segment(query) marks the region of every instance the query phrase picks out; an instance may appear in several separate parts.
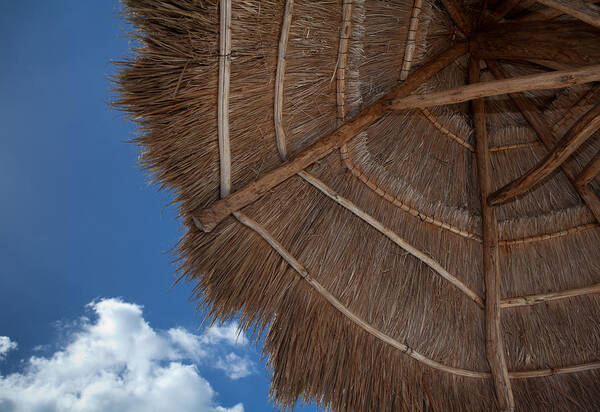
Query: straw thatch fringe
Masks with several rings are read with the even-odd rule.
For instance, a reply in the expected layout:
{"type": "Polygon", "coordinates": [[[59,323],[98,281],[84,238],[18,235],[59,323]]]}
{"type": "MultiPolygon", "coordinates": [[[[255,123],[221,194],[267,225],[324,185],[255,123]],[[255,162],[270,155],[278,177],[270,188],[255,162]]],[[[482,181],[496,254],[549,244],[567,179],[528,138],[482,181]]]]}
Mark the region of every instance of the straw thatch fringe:
{"type": "Polygon", "coordinates": [[[411,14],[406,43],[401,72],[400,73],[400,80],[405,80],[408,76],[413,62],[413,58],[416,47],[416,37],[422,5],[422,0],[414,0],[413,6],[411,14]]]}
{"type": "Polygon", "coordinates": [[[406,251],[417,258],[430,267],[444,279],[453,285],[481,307],[483,307],[483,300],[463,283],[445,269],[436,261],[428,256],[422,251],[415,248],[388,228],[387,228],[371,216],[359,208],[349,200],[342,197],[321,181],[313,176],[306,172],[300,172],[298,175],[333,200],[350,211],[380,232],[406,251]]]}
{"type": "Polygon", "coordinates": [[[231,0],[220,0],[219,4],[220,12],[220,44],[219,67],[218,110],[218,130],[219,152],[220,176],[220,194],[222,198],[228,196],[231,190],[231,156],[229,132],[229,102],[231,55],[231,0]]]}
{"type": "Polygon", "coordinates": [[[282,26],[278,51],[278,56],[275,83],[274,112],[274,117],[277,145],[280,156],[282,160],[286,160],[287,156],[286,139],[285,132],[282,123],[283,101],[285,69],[286,65],[286,54],[289,34],[293,13],[294,0],[286,0],[282,26]]]}

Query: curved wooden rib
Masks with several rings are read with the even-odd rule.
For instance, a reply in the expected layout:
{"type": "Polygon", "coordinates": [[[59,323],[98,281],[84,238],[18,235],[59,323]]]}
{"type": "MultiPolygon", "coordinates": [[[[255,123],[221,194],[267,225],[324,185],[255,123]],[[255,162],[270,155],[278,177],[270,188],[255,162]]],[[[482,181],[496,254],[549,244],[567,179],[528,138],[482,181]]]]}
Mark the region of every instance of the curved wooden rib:
{"type": "Polygon", "coordinates": [[[491,152],[497,152],[517,149],[526,148],[530,148],[538,145],[541,143],[538,141],[531,141],[533,142],[529,142],[514,144],[505,145],[490,147],[489,150],[491,152]]]}
{"type": "Polygon", "coordinates": [[[554,124],[551,129],[554,133],[558,133],[562,127],[564,125],[574,118],[576,116],[584,113],[580,113],[582,107],[589,104],[599,90],[600,92],[600,85],[596,85],[589,90],[585,95],[574,104],[569,109],[564,115],[561,119],[554,124]]]}
{"type": "Polygon", "coordinates": [[[429,110],[425,109],[421,109],[420,113],[434,125],[439,131],[469,150],[469,151],[474,152],[475,150],[473,146],[461,137],[453,133],[446,128],[441,124],[439,123],[437,119],[429,110]]]}
{"type": "Polygon", "coordinates": [[[571,129],[565,137],[557,144],[553,150],[532,169],[524,175],[506,185],[489,196],[487,201],[491,205],[498,205],[506,202],[517,196],[522,194],[529,190],[547,177],[558,168],[593,134],[600,128],[600,103],[585,114],[571,129]]]}
{"type": "Polygon", "coordinates": [[[287,0],[283,17],[278,53],[275,82],[274,109],[274,118],[277,147],[281,158],[286,161],[287,155],[286,140],[285,133],[282,122],[283,103],[284,83],[286,60],[286,56],[287,46],[293,11],[294,0],[287,0]]]}
{"type": "Polygon", "coordinates": [[[355,314],[334,296],[318,282],[312,278],[305,268],[262,226],[247,216],[240,212],[234,212],[233,215],[243,224],[253,230],[263,238],[286,262],[326,300],[342,314],[360,328],[380,340],[399,350],[414,359],[435,369],[441,370],[455,375],[476,378],[485,378],[489,377],[489,373],[456,368],[442,364],[423,355],[413,350],[405,344],[398,341],[377,329],[355,314]]]}
{"type": "Polygon", "coordinates": [[[567,229],[555,232],[548,233],[539,235],[536,235],[518,239],[502,240],[499,241],[499,246],[503,246],[506,247],[510,246],[530,243],[540,241],[552,239],[560,237],[590,229],[598,227],[598,223],[590,223],[586,224],[577,226],[567,229]]]}
{"type": "Polygon", "coordinates": [[[600,283],[599,283],[585,287],[554,292],[522,296],[507,298],[501,300],[501,308],[508,308],[526,306],[557,300],[559,300],[573,297],[594,294],[600,294],[600,283]]]}
{"type": "Polygon", "coordinates": [[[231,49],[231,0],[222,0],[220,3],[220,43],[219,66],[218,101],[218,132],[219,154],[220,180],[220,194],[221,198],[228,196],[231,190],[231,160],[229,130],[229,101],[230,79],[231,49]]]}
{"type": "Polygon", "coordinates": [[[465,285],[465,284],[451,274],[436,261],[426,254],[410,244],[380,222],[362,210],[356,205],[349,200],[341,196],[319,179],[302,170],[298,175],[331,199],[348,210],[381,233],[407,252],[428,266],[440,275],[444,279],[453,285],[476,303],[480,307],[484,307],[482,298],[465,285]]]}
{"type": "Polygon", "coordinates": [[[411,68],[414,54],[416,47],[416,35],[419,22],[419,17],[422,7],[422,0],[414,0],[408,31],[404,56],[400,76],[400,80],[404,80],[407,78],[411,68]]]}
{"type": "Polygon", "coordinates": [[[600,28],[600,8],[583,0],[537,0],[537,2],[557,10],[563,13],[568,14],[586,23],[600,28]]]}
{"type": "Polygon", "coordinates": [[[481,238],[475,234],[464,230],[452,225],[429,216],[410,206],[405,203],[400,199],[392,195],[379,186],[356,166],[349,157],[347,150],[343,148],[341,152],[344,163],[353,176],[360,180],[368,187],[377,194],[397,207],[417,218],[418,218],[425,222],[458,235],[465,238],[475,240],[481,243],[481,238]]]}
{"type": "MultiPolygon", "coordinates": [[[[237,211],[232,213],[239,222],[254,231],[266,241],[286,262],[326,300],[343,315],[360,328],[385,343],[399,350],[408,356],[432,368],[460,376],[474,378],[490,378],[491,374],[487,372],[456,368],[442,364],[415,351],[408,346],[392,338],[374,327],[359,317],[343,304],[317,281],[311,277],[307,270],[261,225],[241,212],[237,211]]],[[[549,376],[559,374],[580,372],[600,368],[600,361],[584,364],[552,369],[547,369],[512,372],[508,373],[511,378],[528,378],[549,376]]]]}

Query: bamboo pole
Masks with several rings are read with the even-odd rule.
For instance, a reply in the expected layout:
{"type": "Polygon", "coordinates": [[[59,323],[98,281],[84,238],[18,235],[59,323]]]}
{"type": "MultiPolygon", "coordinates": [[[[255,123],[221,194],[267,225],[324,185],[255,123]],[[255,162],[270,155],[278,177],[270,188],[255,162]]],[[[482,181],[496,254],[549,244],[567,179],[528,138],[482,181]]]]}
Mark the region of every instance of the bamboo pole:
{"type": "Polygon", "coordinates": [[[208,233],[220,222],[233,212],[238,210],[257,200],[274,187],[305,168],[324,157],[361,132],[384,115],[385,109],[394,98],[405,96],[442,69],[467,52],[466,43],[461,42],[451,47],[432,61],[419,68],[404,82],[398,85],[388,94],[360,112],[355,118],[345,123],[336,130],[300,152],[292,159],[262,176],[226,198],[217,201],[208,208],[198,210],[192,214],[195,223],[198,228],[208,233]]]}
{"type": "Polygon", "coordinates": [[[461,6],[457,0],[441,0],[451,18],[460,31],[466,36],[468,37],[471,35],[472,29],[471,23],[469,19],[465,14],[461,6]]]}
{"type": "Polygon", "coordinates": [[[600,28],[600,8],[583,0],[537,0],[537,2],[560,11],[561,12],[572,16],[593,26],[600,28]]]}
{"type": "Polygon", "coordinates": [[[231,0],[220,0],[220,43],[219,66],[218,101],[218,132],[220,179],[220,196],[223,198],[229,195],[231,188],[231,160],[229,130],[229,103],[230,81],[231,49],[231,0]]]}
{"type": "Polygon", "coordinates": [[[345,98],[346,88],[348,50],[351,33],[352,13],[353,0],[345,0],[343,4],[342,15],[342,26],[340,32],[338,52],[338,60],[336,70],[336,98],[338,125],[344,123],[346,116],[345,98]]]}
{"type": "Polygon", "coordinates": [[[284,128],[282,122],[284,91],[284,82],[286,62],[286,56],[289,33],[293,12],[294,0],[286,0],[285,8],[281,30],[278,52],[278,56],[275,81],[274,108],[274,119],[277,147],[282,160],[286,160],[287,156],[286,139],[284,128]]]}
{"type": "Polygon", "coordinates": [[[420,108],[459,103],[479,98],[525,91],[561,88],[600,80],[600,65],[595,65],[573,70],[559,71],[530,75],[507,79],[484,82],[421,95],[413,95],[395,99],[390,105],[390,110],[402,110],[420,108]]]}
{"type": "MultiPolygon", "coordinates": [[[[508,373],[505,357],[503,339],[501,328],[500,295],[500,278],[498,250],[498,225],[495,209],[488,206],[486,199],[492,187],[490,173],[490,153],[488,149],[488,142],[484,100],[476,99],[471,102],[476,140],[477,175],[479,180],[482,216],[483,249],[483,267],[486,291],[485,296],[486,354],[492,375],[498,403],[501,410],[506,411],[514,411],[514,399],[508,373]]],[[[480,81],[480,61],[476,59],[470,59],[469,66],[469,83],[476,83],[480,81]]]]}
{"type": "Polygon", "coordinates": [[[590,137],[600,128],[600,103],[585,114],[570,130],[564,138],[535,166],[522,176],[507,184],[493,193],[488,198],[488,203],[492,206],[498,205],[506,202],[526,192],[549,176],[553,172],[558,168],[590,137]]]}
{"type": "Polygon", "coordinates": [[[419,21],[419,17],[422,6],[422,0],[414,0],[407,37],[405,52],[403,59],[403,63],[400,75],[400,80],[404,81],[408,76],[413,60],[414,53],[416,48],[416,37],[419,21]]]}
{"type": "Polygon", "coordinates": [[[502,299],[501,304],[501,308],[509,308],[533,305],[546,302],[568,298],[593,294],[600,294],[600,283],[598,283],[590,286],[554,292],[514,297],[502,299]]]}
{"type": "MultiPolygon", "coordinates": [[[[535,105],[521,94],[508,94],[515,105],[537,134],[539,138],[547,149],[550,150],[557,144],[559,140],[543,119],[543,115],[535,105]]],[[[600,200],[591,188],[587,186],[577,187],[574,182],[578,173],[578,168],[573,161],[566,161],[561,167],[563,171],[599,223],[600,223],[600,200]]],[[[507,75],[501,65],[496,61],[489,60],[486,64],[494,76],[498,79],[506,78],[507,75]]]]}

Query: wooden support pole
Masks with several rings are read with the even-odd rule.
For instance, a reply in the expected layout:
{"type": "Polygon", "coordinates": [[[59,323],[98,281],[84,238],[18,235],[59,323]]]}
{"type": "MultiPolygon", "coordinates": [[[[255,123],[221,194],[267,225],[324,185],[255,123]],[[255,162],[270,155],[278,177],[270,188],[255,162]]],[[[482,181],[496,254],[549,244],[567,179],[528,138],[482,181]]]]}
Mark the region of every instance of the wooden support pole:
{"type": "Polygon", "coordinates": [[[286,0],[286,3],[283,18],[278,49],[278,56],[275,81],[274,106],[274,122],[276,138],[276,142],[279,153],[281,159],[285,160],[287,156],[286,137],[282,121],[283,109],[284,87],[284,80],[285,74],[287,46],[293,11],[294,0],[286,0]]]}
{"type": "Polygon", "coordinates": [[[584,169],[577,177],[575,180],[575,185],[578,187],[582,187],[586,185],[592,181],[600,172],[600,150],[592,159],[584,169]]]}
{"type": "MultiPolygon", "coordinates": [[[[486,354],[492,375],[498,403],[501,410],[506,411],[514,411],[514,399],[508,373],[505,357],[501,324],[500,297],[500,275],[498,257],[498,226],[495,209],[488,206],[486,199],[492,187],[490,173],[491,166],[489,153],[484,101],[480,99],[476,99],[471,102],[476,140],[476,148],[477,170],[480,189],[483,241],[483,267],[486,291],[485,296],[486,348],[486,354]]],[[[469,83],[477,83],[480,79],[480,61],[472,58],[469,65],[469,83]]]]}
{"type": "Polygon", "coordinates": [[[537,0],[537,2],[545,5],[545,6],[553,8],[561,12],[572,16],[584,22],[596,27],[600,28],[600,7],[583,0],[537,0]]]}
{"type": "Polygon", "coordinates": [[[471,23],[469,18],[467,17],[458,1],[456,0],[441,0],[451,18],[460,31],[466,36],[468,37],[471,35],[472,29],[471,23]]]}
{"type": "Polygon", "coordinates": [[[545,60],[577,67],[600,64],[600,29],[578,21],[536,21],[526,23],[518,22],[514,23],[508,22],[492,26],[483,31],[474,34],[470,42],[470,50],[473,55],[480,59],[545,60]]]}
{"type": "Polygon", "coordinates": [[[386,95],[362,111],[351,120],[345,123],[336,130],[300,152],[292,159],[275,168],[231,195],[214,203],[208,209],[200,209],[192,214],[195,223],[198,228],[208,233],[220,222],[232,213],[254,202],[274,187],[324,157],[361,132],[384,115],[385,109],[393,99],[407,95],[442,69],[467,52],[467,45],[463,41],[451,47],[413,73],[406,81],[396,86],[386,95]]]}
{"type": "Polygon", "coordinates": [[[219,66],[218,101],[218,131],[219,153],[220,181],[220,196],[223,198],[229,195],[231,188],[231,160],[229,130],[229,100],[230,78],[231,50],[231,0],[220,0],[220,43],[219,66]]]}
{"type": "Polygon", "coordinates": [[[423,108],[448,104],[453,104],[489,96],[534,90],[556,89],[600,80],[600,65],[596,65],[574,70],[557,71],[479,83],[422,95],[413,95],[396,99],[391,102],[390,110],[401,110],[417,108],[423,108]]]}
{"type": "MultiPolygon", "coordinates": [[[[557,144],[559,140],[544,120],[543,115],[537,107],[528,99],[521,94],[508,94],[515,105],[534,130],[545,147],[550,151],[557,144]]],[[[574,182],[578,173],[578,168],[573,161],[566,161],[561,167],[563,171],[599,223],[600,223],[600,200],[589,186],[577,187],[574,182]]],[[[498,62],[489,60],[487,65],[493,75],[498,79],[505,79],[507,75],[502,67],[498,62]]]]}
{"type": "Polygon", "coordinates": [[[590,110],[572,127],[564,138],[534,167],[522,176],[507,184],[492,194],[488,198],[488,203],[492,206],[504,203],[526,192],[549,176],[552,172],[558,168],[590,137],[600,128],[600,104],[590,110]]]}
{"type": "Polygon", "coordinates": [[[345,120],[346,116],[346,107],[345,100],[347,71],[348,51],[351,33],[352,13],[353,0],[344,0],[342,12],[342,25],[339,37],[338,58],[336,70],[336,98],[338,125],[342,124],[345,120]]]}

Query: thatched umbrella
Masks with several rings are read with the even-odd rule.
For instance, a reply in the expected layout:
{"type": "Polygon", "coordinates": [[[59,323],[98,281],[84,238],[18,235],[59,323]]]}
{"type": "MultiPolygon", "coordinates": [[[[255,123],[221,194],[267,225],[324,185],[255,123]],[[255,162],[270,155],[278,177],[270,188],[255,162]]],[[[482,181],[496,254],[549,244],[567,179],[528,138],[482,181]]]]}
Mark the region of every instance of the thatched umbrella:
{"type": "Polygon", "coordinates": [[[122,96],[117,103],[139,123],[143,165],[157,182],[173,191],[186,231],[177,249],[182,277],[192,283],[194,298],[212,321],[240,317],[242,326],[265,338],[264,350],[272,370],[272,396],[282,406],[292,406],[300,397],[339,411],[435,410],[596,410],[600,409],[600,181],[595,177],[600,168],[600,87],[593,84],[600,76],[600,13],[594,2],[579,0],[498,1],[418,0],[126,0],[126,13],[139,44],[134,58],[124,63],[116,84],[122,96]]]}

